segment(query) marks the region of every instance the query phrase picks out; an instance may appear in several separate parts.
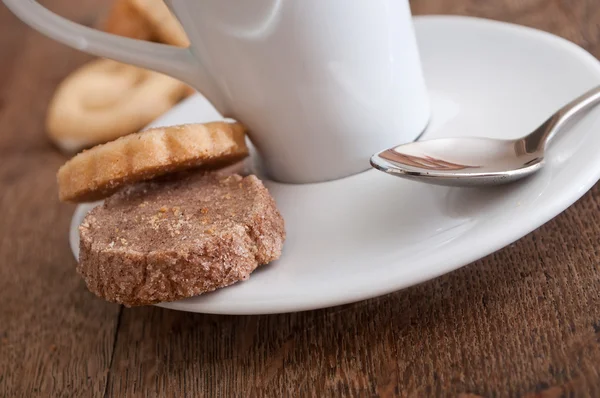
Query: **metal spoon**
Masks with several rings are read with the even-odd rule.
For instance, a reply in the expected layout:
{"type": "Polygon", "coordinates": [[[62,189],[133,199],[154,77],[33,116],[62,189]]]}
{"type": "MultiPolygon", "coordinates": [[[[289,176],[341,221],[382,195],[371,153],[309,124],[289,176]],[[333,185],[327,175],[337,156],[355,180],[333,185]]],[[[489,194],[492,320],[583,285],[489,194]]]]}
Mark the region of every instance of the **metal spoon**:
{"type": "Polygon", "coordinates": [[[485,138],[447,138],[413,142],[382,151],[372,156],[370,162],[374,168],[392,175],[438,185],[461,186],[495,185],[511,182],[532,174],[543,167],[544,153],[548,143],[565,124],[576,116],[600,103],[600,86],[597,86],[561,108],[529,135],[515,140],[505,140],[485,138]]]}

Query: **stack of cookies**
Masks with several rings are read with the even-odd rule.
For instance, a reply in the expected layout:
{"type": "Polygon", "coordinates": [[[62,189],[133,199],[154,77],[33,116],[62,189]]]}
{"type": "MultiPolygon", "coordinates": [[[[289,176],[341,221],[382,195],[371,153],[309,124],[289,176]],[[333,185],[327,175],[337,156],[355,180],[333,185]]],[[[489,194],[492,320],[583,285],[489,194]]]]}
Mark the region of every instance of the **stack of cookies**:
{"type": "Polygon", "coordinates": [[[252,270],[280,257],[285,237],[284,222],[271,195],[256,176],[242,176],[225,172],[223,168],[248,156],[244,127],[238,123],[215,122],[211,123],[156,128],[125,136],[79,153],[61,167],[58,173],[59,196],[62,201],[77,202],[105,199],[103,203],[89,212],[80,226],[80,252],[77,270],[93,293],[107,300],[129,306],[145,305],[191,297],[248,279],[252,270]]]}
{"type": "MultiPolygon", "coordinates": [[[[232,174],[230,167],[248,156],[244,127],[238,123],[219,122],[140,130],[193,91],[183,83],[165,75],[110,60],[98,59],[83,66],[65,79],[57,89],[48,109],[47,128],[50,137],[59,148],[70,154],[83,150],[61,167],[58,173],[59,198],[67,202],[86,202],[104,199],[104,203],[91,210],[80,226],[80,252],[77,270],[93,293],[107,300],[129,306],[153,304],[195,296],[247,279],[254,268],[279,258],[285,237],[284,223],[272,197],[257,177],[232,174]]],[[[184,47],[189,44],[184,31],[162,0],[116,0],[104,24],[104,30],[119,35],[184,47]]]]}

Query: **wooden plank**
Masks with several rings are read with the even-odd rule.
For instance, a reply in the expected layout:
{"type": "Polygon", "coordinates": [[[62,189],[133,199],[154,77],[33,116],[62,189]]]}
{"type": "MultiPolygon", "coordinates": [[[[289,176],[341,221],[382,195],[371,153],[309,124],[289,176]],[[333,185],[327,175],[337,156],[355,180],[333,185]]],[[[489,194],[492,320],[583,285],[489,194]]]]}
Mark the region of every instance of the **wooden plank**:
{"type": "MultiPolygon", "coordinates": [[[[0,7],[0,127],[0,397],[102,396],[105,389],[120,307],[94,299],[75,272],[75,264],[66,239],[73,207],[58,203],[55,175],[57,169],[66,159],[48,143],[43,128],[45,108],[54,88],[72,69],[86,61],[89,57],[51,41],[22,24],[4,7],[0,7]]],[[[90,23],[90,16],[98,14],[106,6],[99,0],[78,2],[77,8],[69,0],[54,0],[51,4],[53,9],[78,21],[90,23]]]]}

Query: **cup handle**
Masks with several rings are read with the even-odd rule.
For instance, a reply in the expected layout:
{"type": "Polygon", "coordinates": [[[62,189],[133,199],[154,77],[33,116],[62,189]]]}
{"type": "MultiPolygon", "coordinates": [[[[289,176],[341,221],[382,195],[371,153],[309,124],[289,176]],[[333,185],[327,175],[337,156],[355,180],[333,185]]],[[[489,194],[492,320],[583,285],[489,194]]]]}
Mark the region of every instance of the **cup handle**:
{"type": "Polygon", "coordinates": [[[30,26],[45,35],[57,41],[81,51],[163,73],[186,83],[203,93],[213,104],[217,110],[223,113],[224,109],[223,102],[207,72],[201,63],[192,53],[189,48],[184,48],[123,37],[84,26],[57,15],[43,7],[34,0],[2,0],[5,4],[17,17],[30,26]]]}

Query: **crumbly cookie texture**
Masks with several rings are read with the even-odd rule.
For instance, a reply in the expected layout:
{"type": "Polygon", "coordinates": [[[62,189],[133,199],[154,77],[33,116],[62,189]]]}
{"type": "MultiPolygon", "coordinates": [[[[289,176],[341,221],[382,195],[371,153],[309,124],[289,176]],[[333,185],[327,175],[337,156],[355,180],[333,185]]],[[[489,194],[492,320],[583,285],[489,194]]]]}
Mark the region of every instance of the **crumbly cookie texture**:
{"type": "Polygon", "coordinates": [[[187,172],[126,187],[89,212],[80,227],[80,255],[77,270],[93,293],[109,301],[131,306],[145,305],[176,300],[201,294],[247,279],[256,267],[279,258],[285,238],[284,222],[272,197],[259,179],[252,175],[244,178],[238,175],[225,176],[215,173],[187,172]]]}
{"type": "Polygon", "coordinates": [[[232,164],[248,156],[248,149],[245,142],[245,128],[240,123],[214,122],[203,124],[191,124],[150,129],[123,137],[80,153],[64,164],[59,170],[57,175],[60,201],[83,202],[101,199],[110,195],[125,185],[157,177],[165,174],[192,168],[214,169],[232,164]]]}

